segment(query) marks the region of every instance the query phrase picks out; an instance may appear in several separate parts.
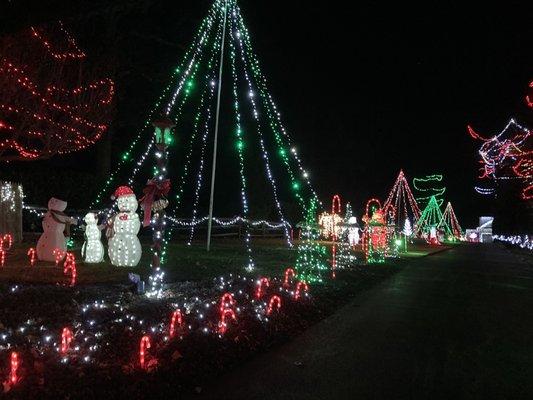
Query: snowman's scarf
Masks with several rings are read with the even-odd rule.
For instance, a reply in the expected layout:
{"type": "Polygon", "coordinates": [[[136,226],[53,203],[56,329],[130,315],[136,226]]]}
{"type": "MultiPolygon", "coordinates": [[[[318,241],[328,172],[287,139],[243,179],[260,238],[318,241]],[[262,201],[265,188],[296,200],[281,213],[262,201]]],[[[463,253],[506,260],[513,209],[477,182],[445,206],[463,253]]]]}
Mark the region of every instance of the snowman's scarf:
{"type": "Polygon", "coordinates": [[[65,237],[70,237],[70,227],[71,223],[69,218],[64,212],[53,210],[49,210],[49,212],[51,216],[54,221],[60,224],[64,224],[65,225],[64,234],[65,237]],[[64,217],[64,220],[63,220],[59,217],[64,217]]]}

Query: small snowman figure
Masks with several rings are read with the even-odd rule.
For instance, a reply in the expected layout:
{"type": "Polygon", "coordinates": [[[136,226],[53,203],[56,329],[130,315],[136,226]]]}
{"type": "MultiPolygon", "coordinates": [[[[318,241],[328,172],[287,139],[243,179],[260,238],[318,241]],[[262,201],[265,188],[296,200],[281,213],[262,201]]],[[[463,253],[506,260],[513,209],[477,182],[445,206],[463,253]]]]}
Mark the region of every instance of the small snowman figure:
{"type": "Polygon", "coordinates": [[[131,188],[125,186],[121,186],[116,189],[114,196],[118,206],[119,212],[109,219],[107,232],[109,246],[108,251],[111,263],[116,266],[132,267],[137,265],[140,260],[142,252],[140,242],[137,236],[140,229],[140,221],[137,213],[138,203],[135,195],[131,188]]]}
{"type": "Polygon", "coordinates": [[[67,239],[70,235],[70,224],[77,225],[77,220],[69,217],[63,212],[67,206],[67,202],[55,198],[51,198],[48,203],[48,210],[44,215],[42,224],[43,228],[43,232],[38,241],[36,249],[38,259],[44,261],[56,262],[56,257],[53,250],[59,249],[64,256],[67,250],[67,239]]]}
{"type": "Polygon", "coordinates": [[[90,212],[85,215],[84,220],[86,224],[85,235],[85,241],[82,248],[82,255],[86,263],[99,263],[103,261],[104,255],[104,249],[103,245],[101,241],[101,229],[103,229],[103,226],[98,226],[97,221],[96,214],[90,212]]]}
{"type": "Polygon", "coordinates": [[[359,228],[356,217],[353,216],[349,218],[348,223],[348,237],[349,245],[353,247],[359,244],[360,238],[359,232],[359,228]]]}

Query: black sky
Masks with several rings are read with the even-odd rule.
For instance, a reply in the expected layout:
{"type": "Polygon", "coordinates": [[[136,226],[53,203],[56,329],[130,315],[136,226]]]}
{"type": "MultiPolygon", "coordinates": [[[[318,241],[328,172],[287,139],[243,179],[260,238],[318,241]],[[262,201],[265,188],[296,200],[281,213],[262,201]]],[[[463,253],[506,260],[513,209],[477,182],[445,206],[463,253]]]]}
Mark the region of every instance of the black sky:
{"type": "MultiPolygon", "coordinates": [[[[448,189],[447,198],[455,204],[456,212],[465,225],[473,225],[480,214],[490,212],[490,203],[481,201],[472,188],[476,181],[476,145],[466,133],[466,124],[471,123],[481,132],[489,134],[498,132],[512,115],[531,125],[533,117],[524,110],[523,99],[527,83],[533,78],[533,32],[529,2],[506,2],[493,9],[485,3],[473,8],[447,2],[425,2],[423,7],[406,6],[391,8],[388,2],[321,2],[242,0],[240,4],[272,93],[283,115],[284,121],[322,199],[326,201],[336,192],[359,208],[370,197],[385,197],[401,167],[410,178],[442,172],[448,189]]],[[[210,3],[210,1],[119,1],[116,6],[126,5],[116,22],[134,42],[135,52],[129,51],[128,77],[119,89],[119,100],[132,102],[127,123],[132,127],[139,124],[141,110],[147,110],[162,88],[164,79],[178,61],[210,3]]],[[[30,5],[26,15],[10,16],[13,29],[35,21],[50,21],[56,15],[73,23],[88,47],[103,46],[98,37],[101,16],[97,12],[108,9],[106,2],[87,2],[60,7],[64,3],[53,1],[47,7],[30,5]],[[96,17],[87,17],[87,10],[95,11],[96,17]]],[[[114,145],[119,148],[134,132],[129,127],[115,134],[114,145]]],[[[123,53],[125,49],[110,49],[123,53]]]]}

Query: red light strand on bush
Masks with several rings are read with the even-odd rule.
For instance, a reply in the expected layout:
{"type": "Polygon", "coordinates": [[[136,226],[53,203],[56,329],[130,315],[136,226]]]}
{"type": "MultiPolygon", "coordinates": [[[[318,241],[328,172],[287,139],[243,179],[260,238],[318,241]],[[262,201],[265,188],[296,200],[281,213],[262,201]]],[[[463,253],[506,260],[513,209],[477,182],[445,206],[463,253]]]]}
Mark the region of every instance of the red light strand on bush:
{"type": "Polygon", "coordinates": [[[71,330],[67,327],[66,327],[62,329],[61,342],[61,353],[64,354],[69,350],[71,342],[73,341],[73,334],[71,330]]]}
{"type": "Polygon", "coordinates": [[[264,293],[263,288],[267,288],[270,286],[269,279],[265,277],[263,277],[257,282],[256,297],[258,299],[260,299],[263,295],[264,293]]]}
{"type": "Polygon", "coordinates": [[[177,309],[172,313],[170,326],[169,330],[169,334],[170,338],[174,337],[175,335],[176,329],[176,325],[177,323],[179,327],[180,326],[182,325],[182,314],[180,309],[177,309]]]}
{"type": "Polygon", "coordinates": [[[142,369],[145,369],[145,361],[147,350],[151,348],[151,344],[150,337],[146,335],[141,338],[140,342],[139,355],[139,359],[140,365],[142,369]]]}
{"type": "Polygon", "coordinates": [[[271,315],[272,312],[275,306],[277,311],[281,308],[281,299],[279,296],[275,295],[273,295],[270,300],[268,306],[266,314],[267,316],[271,315]]]}

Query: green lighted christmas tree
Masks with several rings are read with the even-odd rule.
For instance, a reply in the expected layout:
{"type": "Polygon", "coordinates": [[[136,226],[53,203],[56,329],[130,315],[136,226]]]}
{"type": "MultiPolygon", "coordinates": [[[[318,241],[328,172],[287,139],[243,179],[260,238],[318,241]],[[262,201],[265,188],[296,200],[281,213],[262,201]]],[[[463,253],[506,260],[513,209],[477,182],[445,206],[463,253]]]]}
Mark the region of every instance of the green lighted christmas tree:
{"type": "MultiPolygon", "coordinates": [[[[442,220],[443,215],[441,211],[437,200],[435,196],[431,196],[428,203],[416,225],[416,229],[415,231],[417,235],[424,233],[428,233],[432,227],[437,228],[442,220]]],[[[448,225],[443,225],[439,227],[444,230],[445,235],[450,235],[452,234],[450,229],[448,225]]]]}
{"type": "Polygon", "coordinates": [[[318,241],[320,233],[318,224],[316,222],[316,212],[317,204],[313,198],[307,211],[305,221],[302,227],[302,240],[298,247],[298,253],[295,266],[297,278],[308,283],[323,283],[323,273],[328,270],[327,262],[326,247],[320,244],[318,241]]]}

